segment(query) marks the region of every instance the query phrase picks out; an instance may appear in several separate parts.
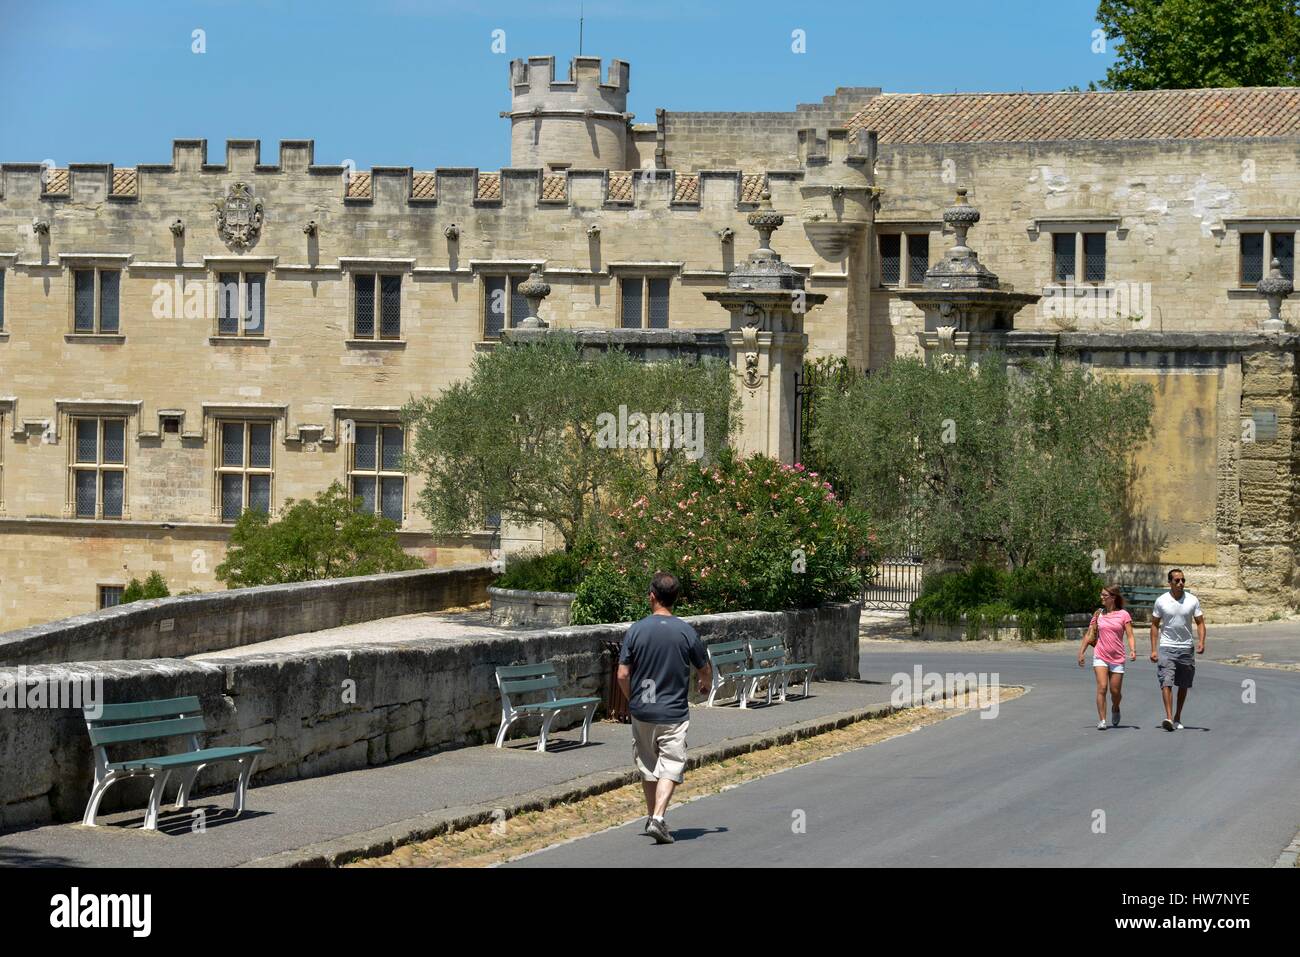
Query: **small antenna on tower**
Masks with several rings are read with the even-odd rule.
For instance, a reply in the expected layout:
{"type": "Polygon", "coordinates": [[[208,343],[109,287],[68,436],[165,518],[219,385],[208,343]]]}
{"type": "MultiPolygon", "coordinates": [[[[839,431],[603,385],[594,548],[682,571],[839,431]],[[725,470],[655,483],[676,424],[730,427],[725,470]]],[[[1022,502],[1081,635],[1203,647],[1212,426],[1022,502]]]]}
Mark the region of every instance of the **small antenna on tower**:
{"type": "Polygon", "coordinates": [[[580,27],[579,50],[579,56],[581,56],[583,51],[583,33],[584,11],[584,5],[580,3],[580,27]]]}

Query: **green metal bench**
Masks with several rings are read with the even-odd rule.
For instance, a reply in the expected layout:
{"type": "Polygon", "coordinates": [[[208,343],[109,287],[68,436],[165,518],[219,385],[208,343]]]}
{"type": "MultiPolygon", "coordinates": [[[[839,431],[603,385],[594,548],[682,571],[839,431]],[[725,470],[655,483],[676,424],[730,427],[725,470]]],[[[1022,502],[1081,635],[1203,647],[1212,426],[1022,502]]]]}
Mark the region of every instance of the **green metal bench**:
{"type": "Polygon", "coordinates": [[[787,688],[792,675],[803,673],[803,698],[809,695],[809,686],[816,664],[809,662],[791,662],[787,660],[788,654],[783,639],[779,637],[773,638],[751,640],[747,643],[753,671],[768,673],[767,692],[767,703],[771,703],[771,694],[774,677],[780,676],[781,691],[778,699],[783,702],[787,700],[787,688]]]}
{"type": "Polygon", "coordinates": [[[779,679],[781,689],[780,700],[786,700],[786,685],[790,673],[804,672],[804,696],[808,695],[808,685],[815,665],[802,663],[785,663],[786,651],[782,638],[728,641],[709,644],[706,648],[712,670],[712,682],[706,706],[712,707],[719,692],[728,684],[734,684],[739,707],[745,710],[756,695],[759,682],[766,679],[766,701],[770,705],[773,684],[779,679]]]}
{"type": "Polygon", "coordinates": [[[93,826],[102,797],[113,784],[131,777],[152,777],[153,787],[143,826],[147,830],[156,830],[159,810],[166,784],[173,771],[178,772],[180,780],[176,810],[184,809],[198,772],[211,763],[236,762],[241,766],[232,806],[236,816],[243,812],[249,782],[258,756],[266,750],[261,747],[200,748],[198,735],[207,730],[198,697],[189,697],[104,705],[94,711],[85,708],[84,714],[95,760],[93,789],[83,819],[83,825],[93,826]],[[188,738],[188,750],[115,762],[109,760],[108,747],[140,742],[151,742],[176,737],[188,738]]]}
{"type": "Polygon", "coordinates": [[[1141,620],[1148,620],[1153,606],[1157,599],[1168,591],[1167,586],[1159,585],[1150,586],[1146,585],[1122,586],[1122,591],[1126,600],[1126,606],[1129,610],[1132,617],[1141,620]]]}
{"type": "Polygon", "coordinates": [[[556,694],[559,684],[554,664],[548,661],[535,665],[502,666],[496,669],[496,679],[500,690],[502,711],[501,724],[496,740],[496,747],[502,748],[511,725],[522,717],[543,716],[543,722],[536,751],[545,753],[550,728],[556,717],[567,710],[583,709],[584,713],[581,735],[581,744],[588,744],[590,725],[600,698],[592,697],[558,698],[556,694]],[[511,697],[531,693],[543,693],[543,700],[534,702],[514,702],[511,697]]]}

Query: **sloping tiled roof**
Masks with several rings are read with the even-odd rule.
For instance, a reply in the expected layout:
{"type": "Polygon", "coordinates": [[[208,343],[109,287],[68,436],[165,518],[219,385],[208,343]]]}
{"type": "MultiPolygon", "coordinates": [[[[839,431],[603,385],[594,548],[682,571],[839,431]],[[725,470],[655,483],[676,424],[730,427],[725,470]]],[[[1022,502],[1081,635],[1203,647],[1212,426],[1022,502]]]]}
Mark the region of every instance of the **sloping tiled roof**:
{"type": "Polygon", "coordinates": [[[137,194],[137,176],[135,168],[114,168],[111,195],[124,196],[137,194]]]}
{"type": "Polygon", "coordinates": [[[1047,140],[1094,140],[1300,136],[1300,87],[1061,93],[930,94],[886,94],[875,97],[847,123],[849,130],[874,129],[882,143],[1015,142],[1047,140]]]}
{"type": "Polygon", "coordinates": [[[673,202],[682,203],[699,203],[699,176],[694,174],[684,174],[678,173],[675,179],[675,188],[673,202]]]}
{"type": "Polygon", "coordinates": [[[501,200],[500,173],[478,173],[476,199],[483,200],[501,200]]]}
{"type": "Polygon", "coordinates": [[[607,200],[613,202],[630,202],[633,198],[633,172],[616,172],[610,171],[608,178],[608,191],[607,200]]]}
{"type": "Polygon", "coordinates": [[[550,201],[564,201],[566,197],[566,179],[565,175],[549,174],[542,177],[542,199],[550,201]]]}
{"type": "Polygon", "coordinates": [[[355,172],[348,178],[346,193],[346,198],[371,198],[371,172],[355,172]]]}
{"type": "Polygon", "coordinates": [[[436,199],[436,174],[432,172],[414,172],[412,176],[412,199],[436,199]]]}
{"type": "Polygon", "coordinates": [[[761,199],[765,184],[765,174],[747,174],[742,176],[740,203],[758,203],[761,199]]]}
{"type": "Polygon", "coordinates": [[[65,169],[48,168],[46,174],[44,192],[48,194],[61,194],[69,192],[69,171],[65,169]]]}

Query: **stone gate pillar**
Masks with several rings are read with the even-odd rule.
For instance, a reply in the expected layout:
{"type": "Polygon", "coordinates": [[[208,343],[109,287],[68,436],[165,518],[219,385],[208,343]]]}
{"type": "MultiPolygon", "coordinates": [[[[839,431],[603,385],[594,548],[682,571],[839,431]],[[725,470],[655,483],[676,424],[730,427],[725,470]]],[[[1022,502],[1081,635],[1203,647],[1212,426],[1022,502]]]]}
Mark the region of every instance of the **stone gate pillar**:
{"type": "Polygon", "coordinates": [[[707,299],[718,303],[730,312],[731,324],[726,336],[733,379],[741,404],[741,422],[736,444],[742,454],[763,454],[792,465],[797,455],[795,427],[797,384],[808,342],[803,323],[805,312],[826,300],[826,294],[806,292],[804,277],[784,262],[770,246],[770,235],[784,223],[783,217],[771,210],[769,193],[764,193],[760,210],[750,214],[747,221],[760,235],[760,246],[728,276],[727,289],[704,294],[707,299]]]}

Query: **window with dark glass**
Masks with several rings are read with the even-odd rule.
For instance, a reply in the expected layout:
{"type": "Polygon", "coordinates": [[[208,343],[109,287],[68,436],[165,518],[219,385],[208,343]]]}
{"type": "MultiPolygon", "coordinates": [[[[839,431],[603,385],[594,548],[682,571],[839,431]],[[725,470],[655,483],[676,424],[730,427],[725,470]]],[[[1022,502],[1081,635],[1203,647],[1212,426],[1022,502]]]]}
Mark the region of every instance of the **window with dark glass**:
{"type": "Polygon", "coordinates": [[[126,469],[125,446],[125,419],[108,417],[76,416],[71,421],[73,435],[72,450],[72,493],[75,517],[118,519],[123,516],[126,469]]]}
{"type": "Polygon", "coordinates": [[[1084,245],[1084,278],[1086,282],[1104,282],[1106,278],[1106,237],[1104,233],[1087,233],[1083,235],[1084,245]]]}
{"type": "Polygon", "coordinates": [[[1253,285],[1262,279],[1264,272],[1263,252],[1264,248],[1264,233],[1242,233],[1239,240],[1240,244],[1240,284],[1245,285],[1253,285]]]}
{"type": "Polygon", "coordinates": [[[880,285],[896,285],[900,283],[902,256],[901,252],[902,242],[901,234],[892,234],[884,233],[879,235],[880,275],[880,285]]]}
{"type": "Polygon", "coordinates": [[[648,327],[655,329],[669,329],[668,308],[670,282],[669,278],[647,278],[647,287],[648,327]]]}
{"type": "Polygon", "coordinates": [[[622,328],[641,328],[643,303],[642,297],[644,280],[641,276],[633,278],[625,278],[620,281],[621,303],[621,313],[620,324],[622,328]]]}
{"type": "Polygon", "coordinates": [[[104,585],[98,586],[98,609],[102,609],[119,606],[121,603],[125,586],[104,585]]]}
{"type": "Polygon", "coordinates": [[[117,334],[120,330],[119,312],[120,306],[120,270],[87,268],[73,270],[73,332],[81,334],[117,334]]]}
{"type": "Polygon", "coordinates": [[[1053,233],[1053,280],[1058,283],[1073,282],[1076,277],[1076,233],[1053,233]]]}
{"type": "Polygon", "coordinates": [[[669,304],[671,281],[669,277],[629,276],[620,279],[620,318],[619,323],[621,328],[652,328],[669,329],[669,304]]]}
{"type": "Polygon", "coordinates": [[[236,521],[245,509],[270,513],[273,469],[272,443],[273,425],[268,422],[222,421],[219,425],[219,439],[217,481],[220,513],[222,521],[236,521]]]}
{"type": "Polygon", "coordinates": [[[374,424],[356,424],[349,477],[352,497],[359,500],[360,510],[400,523],[403,521],[405,483],[401,463],[404,446],[404,430],[400,425],[374,424]]]}
{"type": "Polygon", "coordinates": [[[354,311],[354,338],[374,338],[375,300],[375,277],[371,275],[355,275],[354,280],[355,306],[354,311]]]}
{"type": "Polygon", "coordinates": [[[908,234],[906,238],[909,264],[908,277],[908,285],[919,285],[924,281],[925,275],[929,267],[929,238],[928,234],[908,234]]]}

